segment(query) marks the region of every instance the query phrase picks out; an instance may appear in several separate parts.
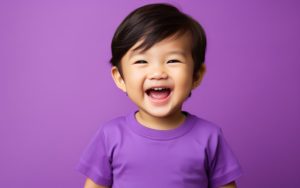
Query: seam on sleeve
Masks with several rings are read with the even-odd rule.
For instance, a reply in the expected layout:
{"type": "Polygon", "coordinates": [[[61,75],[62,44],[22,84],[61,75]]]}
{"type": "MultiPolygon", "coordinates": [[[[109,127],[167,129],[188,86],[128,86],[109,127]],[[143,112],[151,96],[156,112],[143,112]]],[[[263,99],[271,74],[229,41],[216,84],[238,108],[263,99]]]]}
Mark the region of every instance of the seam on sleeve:
{"type": "Polygon", "coordinates": [[[231,170],[226,173],[220,176],[216,177],[215,177],[209,181],[211,181],[212,188],[216,188],[220,186],[224,185],[233,181],[240,177],[242,175],[242,171],[240,167],[241,166],[235,166],[235,167],[231,169],[231,170]]]}
{"type": "Polygon", "coordinates": [[[88,165],[83,161],[79,161],[81,162],[77,165],[76,170],[78,171],[87,177],[91,179],[96,183],[100,185],[107,186],[111,186],[112,184],[112,180],[99,175],[97,172],[97,170],[92,166],[88,165]]]}

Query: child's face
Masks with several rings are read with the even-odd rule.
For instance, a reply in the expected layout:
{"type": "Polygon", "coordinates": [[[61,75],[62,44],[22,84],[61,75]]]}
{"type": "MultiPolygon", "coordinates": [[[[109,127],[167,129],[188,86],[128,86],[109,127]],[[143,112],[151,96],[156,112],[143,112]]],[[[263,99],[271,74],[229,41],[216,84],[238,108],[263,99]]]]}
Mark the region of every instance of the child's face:
{"type": "Polygon", "coordinates": [[[193,68],[194,66],[191,51],[191,36],[187,33],[178,37],[170,37],[159,42],[154,45],[149,49],[144,52],[138,51],[133,51],[142,41],[137,42],[125,55],[121,60],[121,64],[123,75],[123,79],[115,66],[112,69],[112,73],[114,80],[118,87],[128,94],[129,98],[139,107],[139,113],[143,113],[158,118],[168,117],[181,111],[182,105],[193,88],[197,86],[200,80],[201,75],[198,80],[193,80],[193,68]]]}

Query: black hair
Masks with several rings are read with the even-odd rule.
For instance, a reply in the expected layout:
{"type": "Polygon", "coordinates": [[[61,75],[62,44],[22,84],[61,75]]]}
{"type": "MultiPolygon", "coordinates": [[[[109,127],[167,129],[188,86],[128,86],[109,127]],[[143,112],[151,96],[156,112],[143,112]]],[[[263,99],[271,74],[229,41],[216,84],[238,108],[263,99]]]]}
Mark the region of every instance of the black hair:
{"type": "Polygon", "coordinates": [[[200,24],[188,15],[183,13],[171,4],[158,3],[160,4],[149,4],[136,9],[127,16],[118,27],[113,37],[111,45],[112,55],[110,62],[112,66],[116,66],[121,74],[122,76],[122,70],[120,61],[127,51],[139,41],[143,38],[143,42],[136,48],[145,51],[152,47],[156,43],[176,34],[183,34],[187,32],[190,32],[192,39],[192,56],[194,63],[194,75],[195,77],[205,60],[206,42],[206,36],[204,30],[200,24]]]}

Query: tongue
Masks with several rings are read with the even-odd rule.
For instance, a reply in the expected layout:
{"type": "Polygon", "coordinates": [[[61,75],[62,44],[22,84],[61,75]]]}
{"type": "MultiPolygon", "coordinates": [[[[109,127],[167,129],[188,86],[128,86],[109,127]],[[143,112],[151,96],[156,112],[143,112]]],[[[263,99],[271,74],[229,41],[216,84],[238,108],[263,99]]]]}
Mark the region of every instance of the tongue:
{"type": "Polygon", "coordinates": [[[149,96],[155,99],[163,99],[167,97],[168,97],[168,96],[170,92],[171,91],[166,90],[158,91],[152,90],[149,92],[149,96]]]}

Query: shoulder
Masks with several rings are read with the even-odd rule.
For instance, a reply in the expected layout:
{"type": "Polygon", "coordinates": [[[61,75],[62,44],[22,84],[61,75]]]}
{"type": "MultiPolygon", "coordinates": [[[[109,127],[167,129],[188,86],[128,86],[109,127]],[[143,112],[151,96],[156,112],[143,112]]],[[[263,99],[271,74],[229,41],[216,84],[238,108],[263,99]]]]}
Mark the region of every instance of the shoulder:
{"type": "Polygon", "coordinates": [[[98,133],[104,135],[104,136],[107,135],[113,136],[114,134],[118,134],[118,132],[120,132],[124,131],[126,122],[126,116],[120,116],[116,117],[99,125],[98,129],[98,133]]]}
{"type": "Polygon", "coordinates": [[[222,133],[220,126],[213,122],[195,115],[191,114],[189,114],[190,118],[193,119],[194,124],[193,131],[194,132],[203,136],[205,135],[208,136],[218,135],[222,133]]]}
{"type": "Polygon", "coordinates": [[[119,127],[124,125],[126,120],[126,116],[120,116],[116,117],[110,120],[105,122],[100,125],[99,129],[103,130],[104,132],[106,131],[110,131],[108,130],[119,128],[119,127]]]}
{"type": "Polygon", "coordinates": [[[109,155],[115,146],[123,142],[121,141],[124,140],[124,136],[127,135],[126,130],[127,125],[125,127],[126,121],[126,116],[121,116],[112,119],[99,125],[97,130],[94,135],[90,143],[90,145],[92,145],[96,147],[97,148],[104,146],[105,150],[108,154],[109,155]]]}
{"type": "Polygon", "coordinates": [[[106,144],[111,145],[122,142],[122,141],[128,134],[128,119],[129,115],[125,115],[123,116],[119,116],[114,118],[99,125],[96,135],[96,137],[101,138],[106,144]]]}
{"type": "Polygon", "coordinates": [[[206,148],[216,148],[220,140],[223,140],[223,135],[221,127],[217,124],[213,122],[203,118],[199,117],[195,115],[189,114],[190,116],[193,120],[193,127],[189,135],[191,137],[198,143],[206,148]]]}

